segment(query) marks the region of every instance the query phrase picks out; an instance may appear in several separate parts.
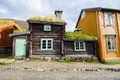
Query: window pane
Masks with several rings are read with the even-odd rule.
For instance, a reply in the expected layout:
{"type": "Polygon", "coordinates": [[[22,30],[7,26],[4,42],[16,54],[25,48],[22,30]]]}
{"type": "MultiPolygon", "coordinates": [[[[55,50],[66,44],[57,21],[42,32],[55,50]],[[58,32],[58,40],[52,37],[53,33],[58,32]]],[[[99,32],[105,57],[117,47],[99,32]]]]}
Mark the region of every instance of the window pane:
{"type": "Polygon", "coordinates": [[[46,40],[43,40],[42,43],[42,48],[45,49],[46,49],[46,40]]]}
{"type": "Polygon", "coordinates": [[[51,31],[51,25],[44,25],[44,31],[51,31]]]}
{"type": "Polygon", "coordinates": [[[80,49],[84,49],[84,45],[83,42],[80,42],[80,49]]]}
{"type": "Polygon", "coordinates": [[[116,40],[115,36],[107,36],[107,44],[108,50],[112,51],[115,50],[116,50],[116,40]]]}
{"type": "Polygon", "coordinates": [[[52,47],[52,41],[50,40],[48,40],[48,49],[51,49],[52,47]]]}
{"type": "Polygon", "coordinates": [[[111,46],[110,37],[108,36],[107,38],[108,42],[107,40],[108,49],[111,50],[111,46]]]}
{"type": "Polygon", "coordinates": [[[76,50],[79,50],[79,42],[76,42],[76,50]]]}
{"type": "Polygon", "coordinates": [[[104,12],[104,16],[105,26],[109,26],[113,25],[113,13],[111,12],[104,12]]]}
{"type": "Polygon", "coordinates": [[[108,16],[106,11],[104,14],[104,17],[105,25],[109,25],[109,21],[108,16]]]}

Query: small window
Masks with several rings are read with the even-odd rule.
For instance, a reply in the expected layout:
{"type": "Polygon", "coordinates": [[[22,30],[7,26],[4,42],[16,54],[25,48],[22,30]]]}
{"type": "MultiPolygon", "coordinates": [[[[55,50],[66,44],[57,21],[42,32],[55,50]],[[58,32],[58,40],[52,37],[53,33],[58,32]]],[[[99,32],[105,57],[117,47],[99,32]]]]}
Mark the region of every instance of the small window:
{"type": "Polygon", "coordinates": [[[85,42],[81,41],[79,42],[74,42],[74,45],[75,51],[85,51],[86,50],[85,47],[85,42]]]}
{"type": "Polygon", "coordinates": [[[41,50],[53,50],[53,39],[41,39],[41,50]]]}
{"type": "Polygon", "coordinates": [[[113,13],[111,12],[104,12],[104,16],[105,26],[113,26],[114,23],[113,18],[113,13]]]}
{"type": "Polygon", "coordinates": [[[51,25],[44,25],[44,31],[51,31],[51,25]]]}
{"type": "Polygon", "coordinates": [[[109,36],[111,35],[107,35],[106,37],[107,49],[109,51],[116,51],[116,36],[114,35],[109,36]]]}

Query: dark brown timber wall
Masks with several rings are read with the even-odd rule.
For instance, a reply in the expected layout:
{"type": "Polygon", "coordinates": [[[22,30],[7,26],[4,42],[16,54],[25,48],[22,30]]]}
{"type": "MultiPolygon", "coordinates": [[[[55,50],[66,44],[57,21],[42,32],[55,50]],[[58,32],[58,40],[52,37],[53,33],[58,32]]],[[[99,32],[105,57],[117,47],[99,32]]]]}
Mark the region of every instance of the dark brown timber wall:
{"type": "Polygon", "coordinates": [[[85,41],[85,43],[86,51],[75,51],[74,48],[74,41],[64,41],[64,51],[65,55],[91,55],[95,56],[96,50],[95,52],[96,48],[95,50],[96,43],[93,41],[85,41]]]}
{"type": "Polygon", "coordinates": [[[30,29],[31,33],[30,40],[32,43],[32,55],[47,55],[45,56],[52,55],[61,55],[62,49],[62,44],[63,38],[65,31],[65,26],[63,25],[55,25],[51,24],[51,31],[47,32],[49,31],[44,31],[44,24],[40,24],[36,23],[37,24],[33,23],[34,24],[30,23],[30,29]],[[41,38],[52,38],[53,40],[53,50],[51,51],[44,51],[40,50],[41,44],[40,42],[41,38]]]}

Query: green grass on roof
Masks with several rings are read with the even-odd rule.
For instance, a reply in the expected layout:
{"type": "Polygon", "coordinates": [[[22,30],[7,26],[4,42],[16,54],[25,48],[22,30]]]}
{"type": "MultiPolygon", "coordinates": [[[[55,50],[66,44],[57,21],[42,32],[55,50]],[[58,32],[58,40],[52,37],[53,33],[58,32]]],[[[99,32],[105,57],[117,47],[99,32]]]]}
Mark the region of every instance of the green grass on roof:
{"type": "Polygon", "coordinates": [[[55,18],[57,17],[51,16],[34,16],[30,18],[29,19],[29,20],[36,21],[40,21],[53,22],[65,22],[65,21],[57,19],[55,18]]]}
{"type": "Polygon", "coordinates": [[[9,20],[0,20],[0,26],[5,25],[6,25],[14,23],[13,21],[9,20]]]}
{"type": "Polygon", "coordinates": [[[69,39],[82,40],[97,40],[97,37],[91,35],[81,32],[66,32],[65,37],[65,38],[69,39]]]}

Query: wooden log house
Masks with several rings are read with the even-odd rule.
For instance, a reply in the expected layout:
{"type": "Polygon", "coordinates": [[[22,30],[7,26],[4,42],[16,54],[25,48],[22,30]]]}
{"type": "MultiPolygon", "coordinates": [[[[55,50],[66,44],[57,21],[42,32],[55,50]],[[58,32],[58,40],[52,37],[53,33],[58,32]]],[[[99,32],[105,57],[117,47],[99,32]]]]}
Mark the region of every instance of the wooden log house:
{"type": "Polygon", "coordinates": [[[13,42],[11,37],[9,37],[9,34],[13,33],[15,29],[16,30],[21,30],[19,26],[11,21],[9,20],[6,21],[0,20],[0,48],[8,47],[12,47],[12,42],[13,42]]]}
{"type": "Polygon", "coordinates": [[[13,51],[13,56],[16,57],[25,57],[34,58],[38,58],[42,59],[46,57],[56,58],[67,57],[74,55],[75,56],[84,57],[88,57],[95,56],[96,52],[96,38],[90,35],[82,33],[83,32],[65,32],[65,28],[66,22],[61,19],[61,17],[62,11],[55,11],[55,17],[45,16],[46,17],[40,16],[31,17],[28,21],[27,19],[27,21],[29,25],[29,32],[27,32],[16,34],[11,34],[12,37],[14,37],[13,51]],[[21,46],[22,47],[17,47],[17,46],[21,46]],[[73,33],[72,34],[72,35],[69,34],[73,33]],[[20,43],[22,44],[17,44],[20,43]]]}
{"type": "Polygon", "coordinates": [[[31,33],[30,36],[30,57],[34,58],[35,57],[39,57],[37,58],[41,57],[46,56],[52,57],[50,56],[54,57],[58,57],[61,56],[63,52],[63,47],[62,49],[63,43],[63,39],[65,32],[65,28],[66,22],[65,22],[62,20],[61,20],[60,16],[57,16],[57,15],[61,15],[62,11],[56,11],[55,14],[56,14],[56,17],[48,17],[50,16],[46,17],[33,17],[28,20],[29,25],[29,29],[31,33]],[[55,18],[57,17],[58,17],[59,18],[55,18]]]}

